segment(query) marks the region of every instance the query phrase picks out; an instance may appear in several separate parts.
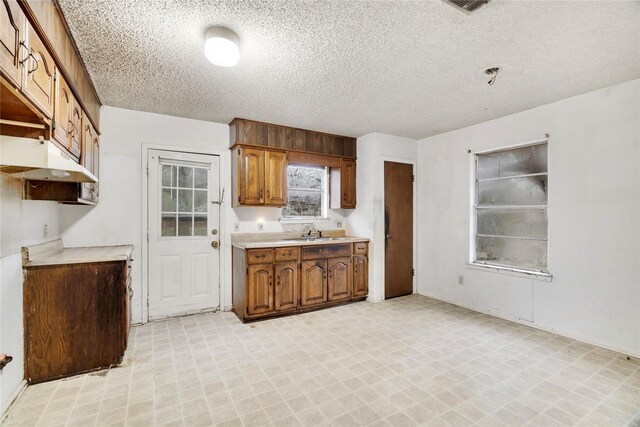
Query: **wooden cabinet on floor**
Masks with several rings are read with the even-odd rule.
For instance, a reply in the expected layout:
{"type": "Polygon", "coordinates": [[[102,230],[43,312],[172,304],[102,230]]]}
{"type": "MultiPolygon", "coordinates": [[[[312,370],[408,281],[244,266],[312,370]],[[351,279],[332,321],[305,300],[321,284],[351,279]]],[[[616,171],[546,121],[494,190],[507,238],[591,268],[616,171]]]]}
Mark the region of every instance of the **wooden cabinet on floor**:
{"type": "Polygon", "coordinates": [[[25,268],[24,279],[25,351],[25,377],[30,384],[73,375],[118,364],[121,360],[127,346],[129,323],[129,270],[127,261],[111,261],[70,264],[37,266],[25,268]]]}
{"type": "Polygon", "coordinates": [[[328,244],[252,249],[233,248],[233,310],[242,321],[312,310],[366,298],[368,292],[367,253],[367,242],[362,242],[343,244],[328,244]]]}
{"type": "Polygon", "coordinates": [[[242,147],[238,147],[233,150],[232,163],[233,196],[234,206],[272,206],[281,207],[287,205],[287,187],[286,183],[287,165],[287,157],[285,152],[242,147]]]}

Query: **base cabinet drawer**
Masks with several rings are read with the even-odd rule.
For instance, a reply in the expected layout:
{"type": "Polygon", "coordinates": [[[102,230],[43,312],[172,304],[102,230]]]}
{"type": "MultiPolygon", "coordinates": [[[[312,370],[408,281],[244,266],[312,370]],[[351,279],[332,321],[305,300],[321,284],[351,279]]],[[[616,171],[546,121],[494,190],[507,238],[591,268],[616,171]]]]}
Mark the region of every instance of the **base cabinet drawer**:
{"type": "Polygon", "coordinates": [[[261,264],[272,263],[274,259],[274,249],[253,249],[247,251],[247,264],[261,264]]]}

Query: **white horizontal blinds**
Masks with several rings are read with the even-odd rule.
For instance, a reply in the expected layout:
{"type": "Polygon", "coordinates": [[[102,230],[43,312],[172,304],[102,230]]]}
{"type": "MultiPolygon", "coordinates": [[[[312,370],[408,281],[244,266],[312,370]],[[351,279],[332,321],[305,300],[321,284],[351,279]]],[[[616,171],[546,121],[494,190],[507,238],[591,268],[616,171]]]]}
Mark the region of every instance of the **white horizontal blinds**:
{"type": "Polygon", "coordinates": [[[161,183],[161,237],[199,237],[207,235],[208,207],[208,167],[196,167],[188,165],[162,164],[161,183]]]}
{"type": "Polygon", "coordinates": [[[283,211],[283,217],[311,217],[313,218],[322,217],[324,196],[326,185],[326,168],[300,165],[288,165],[287,173],[288,181],[288,206],[283,211]]]}
{"type": "Polygon", "coordinates": [[[548,224],[547,213],[548,179],[547,158],[547,142],[539,144],[476,155],[476,190],[475,213],[476,217],[475,254],[474,262],[542,271],[547,271],[548,224]]]}

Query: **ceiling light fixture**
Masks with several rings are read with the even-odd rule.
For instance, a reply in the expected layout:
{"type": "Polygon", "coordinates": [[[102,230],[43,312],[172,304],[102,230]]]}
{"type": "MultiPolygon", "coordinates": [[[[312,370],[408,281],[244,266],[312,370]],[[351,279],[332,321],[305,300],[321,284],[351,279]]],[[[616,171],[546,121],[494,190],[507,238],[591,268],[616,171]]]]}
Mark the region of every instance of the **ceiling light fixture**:
{"type": "Polygon", "coordinates": [[[239,58],[239,49],[238,45],[239,41],[238,36],[231,30],[225,27],[217,26],[207,28],[205,35],[205,55],[209,61],[218,66],[231,67],[237,65],[239,58]]]}

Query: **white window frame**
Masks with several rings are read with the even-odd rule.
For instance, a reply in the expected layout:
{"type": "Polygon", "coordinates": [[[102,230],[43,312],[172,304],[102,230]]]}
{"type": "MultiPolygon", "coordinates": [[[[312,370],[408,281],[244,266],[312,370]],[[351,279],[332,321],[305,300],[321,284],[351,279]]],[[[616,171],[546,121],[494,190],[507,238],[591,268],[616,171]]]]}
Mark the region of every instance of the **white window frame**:
{"type": "MultiPolygon", "coordinates": [[[[329,168],[321,165],[314,165],[290,163],[286,168],[293,167],[323,169],[321,188],[322,195],[321,200],[321,216],[287,216],[283,215],[280,219],[281,222],[291,222],[328,221],[329,197],[329,168]]],[[[302,191],[314,191],[305,189],[289,187],[287,182],[287,191],[293,190],[302,191]]],[[[287,171],[287,179],[288,181],[288,169],[287,171]]]]}
{"type": "MultiPolygon", "coordinates": [[[[549,221],[547,224],[547,270],[545,271],[498,264],[489,263],[484,261],[476,261],[476,245],[477,223],[476,205],[477,201],[477,175],[478,177],[477,159],[478,155],[482,155],[521,148],[543,144],[547,144],[547,150],[549,150],[549,140],[548,136],[542,139],[506,146],[479,151],[468,151],[470,155],[470,215],[469,256],[467,264],[468,268],[476,270],[497,272],[522,277],[527,277],[545,281],[551,281],[553,277],[550,272],[549,257],[550,253],[549,248],[550,235],[549,234],[549,221]]],[[[550,217],[550,198],[548,193],[546,207],[548,222],[550,217]]],[[[547,175],[550,175],[548,159],[547,161],[547,175]]]]}

